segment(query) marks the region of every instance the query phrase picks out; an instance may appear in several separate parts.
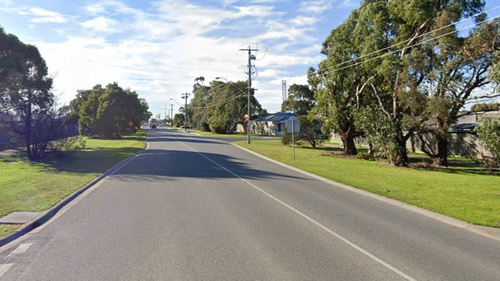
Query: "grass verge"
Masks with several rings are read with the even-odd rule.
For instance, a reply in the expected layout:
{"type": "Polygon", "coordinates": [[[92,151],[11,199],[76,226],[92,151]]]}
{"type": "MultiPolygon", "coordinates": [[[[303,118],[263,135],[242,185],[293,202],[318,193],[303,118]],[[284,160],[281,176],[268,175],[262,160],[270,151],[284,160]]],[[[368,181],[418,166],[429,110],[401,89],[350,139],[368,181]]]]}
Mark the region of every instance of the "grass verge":
{"type": "Polygon", "coordinates": [[[270,158],[329,179],[377,194],[430,210],[474,224],[496,227],[500,227],[500,173],[485,170],[480,167],[460,166],[455,166],[445,169],[418,169],[395,167],[382,162],[361,160],[331,156],[324,156],[336,148],[324,147],[317,149],[304,147],[296,149],[296,161],[292,156],[292,148],[273,141],[255,141],[248,145],[245,141],[241,141],[236,144],[270,158]]]}
{"type": "MultiPolygon", "coordinates": [[[[18,155],[6,156],[0,156],[0,211],[0,218],[15,211],[42,211],[48,209],[104,172],[144,147],[146,135],[146,130],[140,130],[136,134],[119,139],[108,140],[100,139],[86,139],[86,148],[67,158],[52,159],[44,162],[35,163],[28,161],[26,157],[18,155]]],[[[0,225],[0,237],[13,231],[13,226],[0,225]]]]}

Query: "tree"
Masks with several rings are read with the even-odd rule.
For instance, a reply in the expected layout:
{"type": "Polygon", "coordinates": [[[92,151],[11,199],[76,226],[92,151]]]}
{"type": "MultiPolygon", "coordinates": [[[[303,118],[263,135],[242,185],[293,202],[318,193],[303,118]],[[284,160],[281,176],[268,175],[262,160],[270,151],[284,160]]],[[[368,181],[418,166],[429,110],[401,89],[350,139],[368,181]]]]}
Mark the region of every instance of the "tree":
{"type": "Polygon", "coordinates": [[[195,79],[195,83],[193,86],[193,97],[190,101],[189,112],[191,122],[193,127],[206,131],[210,130],[209,128],[206,113],[207,115],[207,110],[206,106],[210,101],[213,96],[211,92],[212,88],[209,86],[203,86],[200,81],[205,81],[203,77],[199,77],[195,79]],[[203,78],[203,80],[200,79],[203,78]]]}
{"type": "MultiPolygon", "coordinates": [[[[146,122],[151,118],[153,114],[149,111],[149,106],[147,102],[144,98],[139,98],[139,101],[141,106],[141,110],[143,113],[142,121],[146,122]]],[[[165,123],[168,121],[166,118],[165,123]]]]}
{"type": "Polygon", "coordinates": [[[307,115],[309,111],[313,108],[315,101],[314,95],[314,91],[311,90],[308,85],[302,85],[294,84],[289,87],[288,94],[288,98],[282,103],[281,110],[284,111],[290,111],[295,114],[300,115],[307,115]]]}
{"type": "Polygon", "coordinates": [[[364,6],[351,12],[349,18],[342,24],[333,30],[323,44],[321,53],[327,57],[319,66],[317,72],[311,67],[308,72],[308,80],[314,91],[317,105],[311,113],[310,117],[319,119],[322,124],[324,131],[328,134],[333,131],[341,137],[345,154],[355,155],[357,151],[355,144],[355,138],[361,136],[362,132],[355,127],[355,113],[363,103],[363,93],[370,84],[371,80],[375,78],[375,62],[369,62],[362,64],[348,64],[351,60],[362,56],[384,46],[381,33],[383,29],[379,26],[388,20],[386,12],[380,9],[374,4],[364,6]],[[369,22],[375,17],[377,21],[369,22]]]}
{"type": "Polygon", "coordinates": [[[298,119],[300,123],[300,128],[299,139],[303,141],[307,142],[314,148],[324,140],[320,137],[322,136],[321,127],[320,123],[316,120],[309,120],[308,116],[300,116],[296,119],[298,119]]]}
{"type": "Polygon", "coordinates": [[[497,164],[500,165],[500,118],[482,118],[479,124],[475,129],[476,133],[477,133],[480,140],[484,142],[488,148],[490,148],[494,155],[494,159],[497,164]]]}
{"type": "Polygon", "coordinates": [[[178,127],[182,125],[183,123],[184,125],[184,121],[185,119],[184,114],[180,113],[178,113],[174,115],[174,118],[173,123],[175,127],[178,127]]]}
{"type": "Polygon", "coordinates": [[[115,138],[136,132],[140,127],[145,116],[148,116],[148,106],[144,99],[139,99],[137,93],[128,89],[123,89],[116,83],[108,84],[105,89],[100,85],[96,85],[87,96],[87,100],[81,104],[79,112],[79,129],[82,134],[91,135],[95,134],[100,137],[115,138]]]}
{"type": "MultiPolygon", "coordinates": [[[[500,21],[496,20],[490,23],[483,24],[475,29],[468,37],[461,37],[457,34],[451,35],[435,40],[426,48],[428,64],[431,66],[430,73],[424,73],[435,86],[427,98],[426,105],[421,118],[420,126],[417,133],[421,143],[421,150],[429,156],[435,164],[447,167],[449,127],[457,122],[467,101],[474,99],[474,90],[479,89],[490,83],[488,72],[492,69],[493,55],[500,48],[500,21]]],[[[453,20],[459,20],[458,15],[446,17],[446,12],[438,23],[442,24],[448,24],[453,20]]],[[[482,96],[483,99],[494,97],[488,94],[482,96]]]]}
{"type": "MultiPolygon", "coordinates": [[[[208,129],[215,133],[230,133],[234,132],[238,123],[243,123],[247,110],[247,83],[243,81],[231,82],[227,83],[215,80],[211,82],[209,86],[202,86],[198,77],[193,88],[194,97],[191,99],[188,112],[192,119],[193,125],[199,128],[208,129]]],[[[250,99],[251,103],[251,115],[255,115],[256,112],[263,112],[262,108],[252,92],[250,99]]]]}
{"type": "Polygon", "coordinates": [[[41,56],[38,50],[35,46],[23,43],[15,36],[11,34],[6,34],[2,28],[0,28],[0,112],[8,113],[11,117],[15,114],[19,114],[22,122],[18,122],[11,118],[10,123],[10,129],[16,133],[23,141],[29,160],[34,161],[41,160],[46,152],[48,144],[58,136],[54,123],[55,114],[53,106],[55,99],[51,91],[52,83],[52,78],[48,76],[48,70],[45,61],[41,56]]]}

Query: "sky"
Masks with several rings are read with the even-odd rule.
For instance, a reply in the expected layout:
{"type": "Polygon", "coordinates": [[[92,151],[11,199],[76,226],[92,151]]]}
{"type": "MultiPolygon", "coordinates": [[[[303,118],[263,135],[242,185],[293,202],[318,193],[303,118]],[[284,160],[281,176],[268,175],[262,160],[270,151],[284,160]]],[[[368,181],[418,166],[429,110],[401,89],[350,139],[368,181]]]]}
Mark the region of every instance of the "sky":
{"type": "MultiPolygon", "coordinates": [[[[155,1],[117,0],[0,0],[0,24],[7,33],[12,33],[25,43],[37,46],[49,69],[49,73],[55,77],[53,90],[61,106],[74,99],[78,90],[90,89],[97,84],[105,85],[116,82],[121,86],[137,92],[140,98],[146,99],[153,116],[169,114],[172,107],[174,115],[185,101],[181,98],[183,93],[191,93],[195,78],[203,76],[206,84],[219,76],[228,81],[248,81],[248,51],[240,51],[249,47],[260,50],[251,53],[256,57],[252,83],[256,98],[269,113],[280,111],[282,100],[282,80],[286,80],[287,88],[293,84],[307,84],[306,74],[309,67],[316,67],[324,57],[320,52],[322,44],[334,28],[346,20],[351,10],[358,8],[361,0],[317,0],[305,1],[283,0],[159,0],[155,1]]],[[[485,10],[500,6],[500,0],[487,0],[485,10]]],[[[492,16],[500,14],[500,8],[488,14],[492,16]]]]}

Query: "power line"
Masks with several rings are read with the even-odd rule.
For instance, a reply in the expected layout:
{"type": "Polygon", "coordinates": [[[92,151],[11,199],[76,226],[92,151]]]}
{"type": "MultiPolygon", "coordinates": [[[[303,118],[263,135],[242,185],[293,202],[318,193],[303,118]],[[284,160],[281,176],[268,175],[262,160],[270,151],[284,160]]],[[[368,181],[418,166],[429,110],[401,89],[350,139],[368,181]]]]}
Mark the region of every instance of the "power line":
{"type": "MultiPolygon", "coordinates": [[[[378,50],[372,52],[350,60],[328,67],[327,70],[349,63],[352,61],[358,60],[362,58],[366,57],[397,46],[408,42],[411,40],[417,39],[422,37],[433,33],[448,27],[453,26],[457,24],[478,16],[482,14],[485,14],[490,11],[500,8],[500,5],[485,11],[481,12],[459,21],[455,23],[452,23],[442,27],[435,30],[430,31],[420,35],[414,38],[406,40],[378,50]]],[[[455,31],[448,34],[447,35],[478,25],[488,21],[486,20],[479,23],[472,25],[466,27],[455,31]]],[[[489,20],[492,20],[499,16],[497,16],[490,19],[489,20]]],[[[421,42],[421,43],[429,41],[429,40],[421,42]]],[[[341,68],[337,70],[341,70],[345,68],[341,68]]],[[[405,47],[400,50],[406,49],[405,47]]],[[[351,66],[358,65],[355,64],[351,66]]],[[[388,53],[383,55],[390,54],[388,53]]],[[[374,57],[377,58],[379,57],[374,57]]]]}
{"type": "MultiPolygon", "coordinates": [[[[472,27],[481,25],[489,21],[491,21],[495,19],[500,17],[500,15],[499,15],[487,20],[479,22],[479,23],[467,26],[463,28],[446,33],[436,37],[431,38],[415,44],[411,46],[407,46],[403,48],[392,51],[375,57],[358,62],[344,67],[334,69],[333,71],[339,71],[345,69],[365,63],[376,59],[405,50],[415,46],[421,45],[430,41],[432,41],[461,31],[469,28],[472,27]]],[[[344,63],[340,63],[336,65],[324,69],[329,71],[333,68],[341,65],[346,63],[344,61],[344,63]]],[[[347,61],[347,63],[356,60],[356,59],[357,58],[347,61]]],[[[388,48],[383,48],[386,49],[388,48]]]]}

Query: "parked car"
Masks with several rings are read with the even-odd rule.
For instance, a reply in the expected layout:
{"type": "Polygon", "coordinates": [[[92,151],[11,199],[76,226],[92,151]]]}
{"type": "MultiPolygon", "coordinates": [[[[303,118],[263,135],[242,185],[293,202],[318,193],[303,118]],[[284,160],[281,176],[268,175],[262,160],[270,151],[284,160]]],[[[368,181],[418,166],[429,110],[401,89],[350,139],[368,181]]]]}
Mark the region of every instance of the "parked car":
{"type": "Polygon", "coordinates": [[[157,126],[154,124],[152,124],[151,127],[151,129],[157,129],[157,126]]]}

